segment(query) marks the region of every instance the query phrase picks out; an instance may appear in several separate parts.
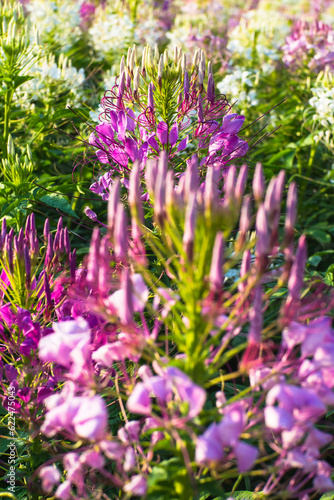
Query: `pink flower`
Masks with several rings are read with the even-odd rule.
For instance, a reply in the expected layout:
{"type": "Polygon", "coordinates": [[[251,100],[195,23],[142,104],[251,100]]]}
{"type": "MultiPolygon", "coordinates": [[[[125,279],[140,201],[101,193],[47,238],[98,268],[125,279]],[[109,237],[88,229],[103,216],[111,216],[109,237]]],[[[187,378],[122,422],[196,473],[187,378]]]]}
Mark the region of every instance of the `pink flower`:
{"type": "Polygon", "coordinates": [[[224,460],[225,456],[224,448],[229,447],[235,456],[238,464],[238,468],[239,472],[245,472],[251,468],[258,455],[258,450],[253,446],[240,440],[239,438],[246,423],[246,416],[243,404],[236,403],[226,408],[225,416],[219,424],[214,423],[210,425],[203,435],[199,436],[197,440],[196,447],[195,459],[197,463],[202,464],[213,465],[224,460]]]}
{"type": "Polygon", "coordinates": [[[71,482],[68,480],[66,480],[66,481],[61,484],[60,484],[55,493],[55,498],[59,499],[60,500],[70,500],[72,497],[72,493],[71,482]]]}
{"type": "MultiPolygon", "coordinates": [[[[101,439],[104,435],[107,424],[108,416],[106,408],[103,400],[100,396],[86,397],[74,397],[71,399],[63,402],[60,400],[57,406],[52,406],[47,413],[41,429],[44,434],[48,436],[53,436],[58,432],[66,431],[70,433],[86,439],[93,440],[101,439]]],[[[49,398],[47,398],[46,403],[47,404],[49,398]]]]}
{"type": "Polygon", "coordinates": [[[53,323],[53,329],[55,333],[46,336],[40,339],[38,346],[40,359],[45,362],[52,362],[57,363],[67,368],[71,367],[71,351],[82,341],[90,341],[91,332],[88,323],[82,318],[78,318],[73,321],[65,321],[58,323],[53,323]]]}
{"type": "Polygon", "coordinates": [[[56,467],[52,466],[48,466],[42,468],[39,474],[40,479],[41,478],[42,482],[42,486],[43,490],[47,493],[51,493],[52,490],[55,485],[59,483],[61,479],[61,475],[59,470],[56,467]]]}
{"type": "Polygon", "coordinates": [[[136,475],[132,477],[130,482],[123,486],[123,491],[127,493],[131,493],[134,495],[142,497],[146,495],[147,489],[147,480],[141,475],[136,475]]]}
{"type": "Polygon", "coordinates": [[[151,402],[149,392],[143,383],[138,383],[134,388],[127,402],[127,407],[129,411],[136,414],[145,415],[149,416],[151,413],[151,402]]]}

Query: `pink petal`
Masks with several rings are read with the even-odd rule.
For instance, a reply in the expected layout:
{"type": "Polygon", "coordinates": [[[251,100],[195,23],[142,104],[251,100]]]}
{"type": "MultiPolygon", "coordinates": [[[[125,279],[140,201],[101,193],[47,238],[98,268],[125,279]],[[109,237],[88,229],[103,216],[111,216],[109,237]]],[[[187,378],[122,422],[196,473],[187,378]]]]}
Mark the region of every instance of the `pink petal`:
{"type": "Polygon", "coordinates": [[[164,122],[163,121],[158,124],[156,133],[157,133],[158,138],[162,145],[166,144],[168,141],[168,125],[164,122]]]}

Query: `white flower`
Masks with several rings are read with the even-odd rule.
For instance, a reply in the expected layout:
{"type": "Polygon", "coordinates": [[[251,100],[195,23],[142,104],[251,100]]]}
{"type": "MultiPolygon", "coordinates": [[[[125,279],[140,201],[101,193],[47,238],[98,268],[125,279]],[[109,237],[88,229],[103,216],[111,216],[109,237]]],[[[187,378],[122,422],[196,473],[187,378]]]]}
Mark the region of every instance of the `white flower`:
{"type": "Polygon", "coordinates": [[[79,27],[80,23],[80,12],[81,2],[73,0],[30,0],[26,5],[30,20],[38,29],[40,36],[43,41],[49,41],[49,39],[60,44],[64,50],[68,48],[80,37],[81,31],[79,27]]]}
{"type": "Polygon", "coordinates": [[[117,54],[117,52],[123,51],[131,42],[135,40],[133,36],[133,24],[128,15],[125,13],[121,16],[114,12],[107,9],[98,9],[93,23],[88,32],[91,39],[91,43],[97,52],[101,54],[101,58],[107,54],[117,54]]]}

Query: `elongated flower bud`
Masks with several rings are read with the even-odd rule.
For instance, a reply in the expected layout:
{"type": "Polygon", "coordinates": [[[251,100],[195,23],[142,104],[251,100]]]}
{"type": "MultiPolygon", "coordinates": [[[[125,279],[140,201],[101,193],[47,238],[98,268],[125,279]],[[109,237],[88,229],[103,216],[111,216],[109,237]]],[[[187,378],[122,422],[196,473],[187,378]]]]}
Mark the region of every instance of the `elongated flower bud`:
{"type": "Polygon", "coordinates": [[[270,238],[270,234],[268,224],[268,220],[266,211],[263,203],[259,208],[257,213],[256,220],[256,235],[257,239],[256,248],[256,252],[260,257],[267,256],[269,252],[270,238]]]}
{"type": "Polygon", "coordinates": [[[174,66],[176,67],[178,63],[179,58],[178,51],[178,46],[175,46],[174,49],[174,60],[173,58],[174,66]]]}
{"type": "Polygon", "coordinates": [[[235,195],[236,175],[236,169],[235,165],[231,165],[229,168],[228,172],[224,180],[224,187],[226,202],[228,203],[233,200],[235,199],[235,195]]]}
{"type": "Polygon", "coordinates": [[[160,59],[159,49],[157,44],[155,44],[154,51],[154,60],[156,64],[158,64],[160,59]]]}
{"type": "Polygon", "coordinates": [[[240,233],[244,236],[249,229],[250,225],[251,217],[251,199],[249,195],[248,195],[246,196],[245,196],[241,211],[239,226],[240,233]]]}
{"type": "Polygon", "coordinates": [[[253,193],[255,198],[258,203],[260,203],[263,199],[265,188],[265,182],[264,175],[261,163],[257,163],[255,169],[255,171],[253,179],[253,193]]]}
{"type": "Polygon", "coordinates": [[[120,182],[118,178],[117,178],[111,186],[108,201],[108,229],[109,233],[113,238],[114,232],[116,213],[117,208],[120,198],[120,182]]]}
{"type": "Polygon", "coordinates": [[[203,123],[204,119],[203,108],[202,98],[200,94],[199,94],[198,98],[197,111],[198,121],[199,123],[203,123]]]}
{"type": "Polygon", "coordinates": [[[164,66],[164,61],[163,54],[161,54],[158,66],[158,83],[161,88],[162,81],[162,78],[164,66]]]}
{"type": "Polygon", "coordinates": [[[130,68],[130,63],[131,59],[132,51],[131,47],[128,48],[127,57],[127,68],[131,69],[130,68]]]}
{"type": "Polygon", "coordinates": [[[53,238],[51,233],[48,234],[47,248],[46,252],[44,265],[45,269],[49,269],[50,268],[54,253],[53,249],[54,247],[53,238]]]}
{"type": "Polygon", "coordinates": [[[246,164],[243,164],[240,170],[236,184],[235,191],[235,197],[238,202],[241,203],[245,188],[248,175],[248,168],[246,164]]]}
{"type": "Polygon", "coordinates": [[[120,75],[124,72],[125,68],[125,59],[124,54],[121,59],[120,66],[120,75]]]}
{"type": "Polygon", "coordinates": [[[292,233],[293,235],[294,226],[296,221],[297,215],[297,186],[295,182],[292,182],[289,187],[288,191],[287,200],[287,213],[285,221],[285,229],[287,233],[292,233]]]}
{"type": "Polygon", "coordinates": [[[238,290],[241,294],[244,291],[247,285],[247,280],[245,279],[248,274],[250,270],[251,262],[251,253],[248,249],[244,251],[241,264],[240,273],[240,280],[238,284],[238,290]]]}
{"type": "Polygon", "coordinates": [[[224,246],[224,241],[222,232],[218,232],[216,236],[213,251],[209,279],[210,285],[210,289],[215,292],[221,291],[223,287],[224,278],[223,273],[223,268],[224,246]]]}
{"type": "Polygon", "coordinates": [[[30,288],[31,280],[31,261],[29,253],[29,249],[27,245],[24,245],[24,260],[26,276],[26,284],[27,288],[30,288]]]}
{"type": "Polygon", "coordinates": [[[153,88],[153,83],[151,82],[148,87],[148,94],[147,101],[147,105],[151,110],[152,112],[154,109],[154,105],[153,88]]]}
{"type": "Polygon", "coordinates": [[[296,301],[300,299],[300,295],[303,284],[305,268],[307,256],[306,236],[302,235],[299,240],[294,262],[293,264],[288,282],[288,287],[289,297],[296,301]]]}
{"type": "Polygon", "coordinates": [[[7,233],[7,224],[5,216],[2,221],[1,234],[2,240],[3,242],[5,238],[7,233]]]}
{"type": "Polygon", "coordinates": [[[186,70],[187,62],[185,53],[182,57],[181,66],[182,73],[185,74],[186,70]]]}
{"type": "Polygon", "coordinates": [[[48,308],[51,308],[53,304],[52,301],[51,292],[48,277],[46,272],[44,271],[43,277],[44,285],[44,291],[46,299],[46,304],[48,308]]]}
{"type": "Polygon", "coordinates": [[[100,250],[100,261],[98,277],[98,288],[101,293],[107,293],[109,286],[109,275],[108,270],[109,256],[110,252],[109,251],[108,240],[107,236],[104,236],[101,241],[100,250]]]}
{"type": "Polygon", "coordinates": [[[130,174],[129,187],[129,201],[131,212],[132,217],[136,220],[138,219],[140,223],[144,222],[143,210],[141,198],[140,181],[140,169],[139,162],[135,162],[133,166],[130,174]]]}
{"type": "Polygon", "coordinates": [[[153,159],[149,159],[147,162],[145,172],[145,178],[147,191],[149,192],[151,198],[153,196],[155,187],[158,168],[158,165],[157,160],[153,159]]]}
{"type": "Polygon", "coordinates": [[[145,46],[143,50],[142,56],[141,67],[141,73],[145,78],[146,72],[146,61],[147,47],[145,46]]]}
{"type": "Polygon", "coordinates": [[[250,327],[248,335],[248,339],[250,342],[258,344],[261,339],[261,333],[263,325],[262,300],[262,287],[258,286],[255,290],[255,295],[253,304],[249,314],[250,323],[250,327]]]}
{"type": "Polygon", "coordinates": [[[127,251],[127,218],[124,207],[120,201],[117,208],[114,233],[114,249],[116,257],[120,259],[125,258],[127,251]]]}
{"type": "Polygon", "coordinates": [[[70,253],[69,258],[70,275],[72,283],[74,283],[76,279],[76,249],[75,249],[70,253]]]}
{"type": "Polygon", "coordinates": [[[138,91],[139,87],[140,75],[140,71],[139,66],[137,66],[134,73],[133,88],[134,93],[136,94],[138,91]]]}
{"type": "Polygon", "coordinates": [[[95,227],[92,236],[90,244],[87,267],[87,281],[90,283],[94,283],[98,281],[99,258],[100,240],[100,236],[99,229],[95,227]]]}
{"type": "Polygon", "coordinates": [[[121,73],[120,80],[118,88],[118,97],[120,100],[123,96],[125,88],[126,73],[125,70],[121,73]]]}
{"type": "Polygon", "coordinates": [[[278,175],[276,179],[275,188],[275,200],[277,209],[280,210],[282,199],[283,190],[285,182],[285,171],[281,170],[278,175]]]}
{"type": "Polygon", "coordinates": [[[171,170],[167,172],[166,183],[166,206],[167,210],[171,207],[172,207],[175,201],[175,193],[174,178],[174,174],[172,170],[171,170]]]}
{"type": "Polygon", "coordinates": [[[154,195],[155,205],[155,214],[160,225],[163,225],[163,221],[165,216],[165,184],[167,172],[167,156],[165,151],[161,151],[159,158],[158,169],[156,183],[154,195]]]}
{"type": "Polygon", "coordinates": [[[164,66],[166,70],[168,66],[168,62],[169,58],[168,55],[168,51],[166,48],[163,55],[164,65],[164,66]]]}
{"type": "Polygon", "coordinates": [[[49,219],[46,219],[44,224],[44,228],[43,233],[45,243],[47,243],[49,234],[50,234],[50,224],[49,219]]]}
{"type": "Polygon", "coordinates": [[[58,221],[57,227],[57,231],[60,231],[63,227],[63,219],[61,216],[58,221]]]}
{"type": "Polygon", "coordinates": [[[190,263],[193,259],[193,251],[195,234],[196,216],[196,193],[192,192],[189,198],[186,209],[185,222],[183,240],[183,247],[186,254],[190,263]]]}
{"type": "Polygon", "coordinates": [[[189,81],[189,76],[187,71],[185,71],[184,74],[184,89],[185,99],[188,100],[189,96],[189,88],[190,90],[189,81]]]}
{"type": "Polygon", "coordinates": [[[121,305],[118,309],[118,313],[123,324],[130,324],[133,319],[133,306],[132,289],[132,285],[128,269],[124,268],[121,279],[121,287],[123,291],[124,295],[123,294],[124,299],[121,305]]]}
{"type": "Polygon", "coordinates": [[[69,255],[70,251],[71,253],[71,248],[69,234],[67,227],[64,230],[64,245],[66,254],[69,255]]]}
{"type": "Polygon", "coordinates": [[[198,187],[199,182],[198,169],[198,155],[193,155],[190,160],[187,161],[187,168],[185,174],[185,185],[184,187],[185,191],[184,193],[185,197],[185,201],[188,201],[190,194],[196,191],[198,187]]]}
{"type": "Polygon", "coordinates": [[[212,73],[211,74],[209,70],[208,72],[208,76],[207,93],[207,97],[210,102],[212,102],[215,98],[215,88],[214,81],[212,73]]]}
{"type": "Polygon", "coordinates": [[[213,166],[208,166],[206,175],[205,184],[204,200],[205,206],[205,210],[208,215],[212,213],[211,212],[218,204],[218,189],[219,171],[213,166]]]}

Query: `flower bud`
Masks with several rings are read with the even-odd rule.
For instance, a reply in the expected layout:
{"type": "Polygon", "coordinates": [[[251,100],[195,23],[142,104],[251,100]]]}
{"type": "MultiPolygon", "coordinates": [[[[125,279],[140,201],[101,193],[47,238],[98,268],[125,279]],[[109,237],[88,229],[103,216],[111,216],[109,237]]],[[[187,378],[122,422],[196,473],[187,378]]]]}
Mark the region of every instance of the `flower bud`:
{"type": "Polygon", "coordinates": [[[121,202],[119,202],[117,207],[116,214],[114,234],[114,249],[116,257],[120,259],[125,258],[127,251],[127,218],[125,210],[121,202]]]}
{"type": "Polygon", "coordinates": [[[210,285],[210,289],[215,292],[221,291],[223,287],[224,278],[223,273],[223,268],[224,246],[224,241],[222,232],[218,232],[216,236],[213,251],[209,279],[210,285]]]}
{"type": "Polygon", "coordinates": [[[297,250],[292,268],[288,282],[288,287],[289,297],[294,300],[299,300],[301,291],[303,284],[305,267],[307,258],[307,253],[306,236],[302,235],[299,240],[297,250]]]}
{"type": "Polygon", "coordinates": [[[121,59],[120,66],[120,75],[124,72],[125,68],[125,59],[124,54],[121,59]]]}
{"type": "Polygon", "coordinates": [[[154,107],[153,89],[153,83],[151,82],[148,87],[148,94],[147,101],[147,105],[151,110],[153,113],[154,107]]]}
{"type": "Polygon", "coordinates": [[[185,222],[183,240],[183,247],[189,261],[191,262],[193,259],[193,251],[195,234],[196,214],[196,193],[192,192],[189,198],[186,209],[185,222]]]}
{"type": "Polygon", "coordinates": [[[292,182],[289,187],[288,191],[287,200],[287,213],[285,221],[285,226],[286,232],[291,232],[293,233],[294,226],[296,221],[297,213],[297,186],[295,182],[292,182]]]}
{"type": "Polygon", "coordinates": [[[262,164],[258,162],[256,165],[254,174],[252,188],[253,186],[253,193],[255,198],[258,203],[260,203],[263,199],[265,188],[265,182],[264,175],[262,167],[262,164]]]}
{"type": "Polygon", "coordinates": [[[118,178],[117,178],[111,186],[108,201],[108,229],[109,233],[113,238],[115,224],[116,212],[117,208],[120,198],[120,182],[118,178]]]}
{"type": "Polygon", "coordinates": [[[133,90],[135,94],[137,93],[139,88],[140,74],[140,70],[139,66],[137,66],[134,73],[133,86],[133,90]]]}
{"type": "Polygon", "coordinates": [[[261,257],[263,256],[267,256],[269,252],[270,238],[270,234],[268,224],[268,220],[266,211],[263,203],[259,208],[257,213],[256,220],[256,234],[257,238],[256,249],[257,254],[261,257]]]}
{"type": "Polygon", "coordinates": [[[248,174],[248,168],[246,164],[243,164],[240,170],[236,184],[235,191],[235,197],[238,202],[241,203],[245,188],[248,174]]]}
{"type": "Polygon", "coordinates": [[[99,260],[100,238],[99,228],[95,227],[92,235],[88,257],[87,270],[87,281],[90,283],[96,283],[98,278],[99,260]]]}

